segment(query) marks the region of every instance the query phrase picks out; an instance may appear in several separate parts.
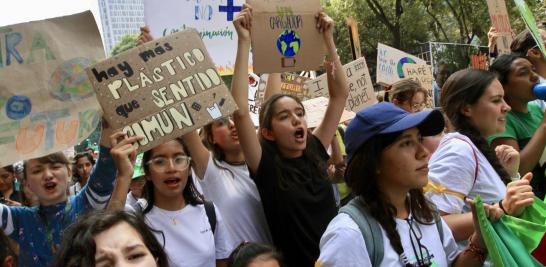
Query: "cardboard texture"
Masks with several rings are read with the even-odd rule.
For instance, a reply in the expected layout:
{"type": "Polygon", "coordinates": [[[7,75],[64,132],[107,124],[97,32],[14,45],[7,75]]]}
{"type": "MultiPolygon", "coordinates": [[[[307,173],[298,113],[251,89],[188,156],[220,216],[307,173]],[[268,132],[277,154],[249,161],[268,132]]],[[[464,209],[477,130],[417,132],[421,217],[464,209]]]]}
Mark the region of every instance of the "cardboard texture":
{"type": "Polygon", "coordinates": [[[17,161],[39,157],[74,146],[89,136],[97,126],[100,120],[100,108],[89,80],[84,70],[95,62],[104,59],[104,50],[96,23],[90,11],[73,15],[1,27],[0,33],[0,152],[0,166],[11,164],[17,161]]]}
{"type": "MultiPolygon", "coordinates": [[[[315,128],[319,126],[323,119],[328,105],[329,99],[325,97],[318,97],[316,98],[310,99],[302,102],[304,106],[306,114],[306,120],[308,128],[315,128]]],[[[352,119],[356,116],[355,112],[344,110],[341,117],[339,123],[344,122],[352,119]]]]}
{"type": "Polygon", "coordinates": [[[434,92],[432,83],[433,79],[432,67],[430,65],[422,64],[404,64],[403,69],[405,77],[410,79],[415,80],[420,82],[422,87],[427,90],[427,95],[426,108],[435,108],[434,97],[434,92]]]}
{"type": "Polygon", "coordinates": [[[384,86],[388,86],[401,79],[404,78],[403,69],[403,65],[407,63],[414,64],[426,64],[425,61],[415,56],[411,55],[399,50],[383,44],[378,42],[377,66],[376,77],[376,83],[380,84],[384,86]]]}
{"type": "Polygon", "coordinates": [[[319,0],[301,0],[297,1],[287,0],[277,0],[273,1],[261,0],[247,0],[253,9],[253,18],[251,30],[252,34],[253,66],[256,73],[275,73],[292,72],[304,70],[315,70],[321,67],[326,53],[324,40],[321,33],[317,30],[315,16],[321,8],[319,0]]]}
{"type": "MultiPolygon", "coordinates": [[[[347,77],[347,83],[349,92],[349,96],[346,103],[345,108],[351,111],[357,112],[366,107],[374,104],[378,101],[375,96],[373,86],[364,56],[343,66],[343,69],[347,77]]],[[[327,79],[326,74],[324,74],[311,81],[306,82],[305,86],[307,89],[311,98],[319,97],[320,96],[329,97],[327,79]]]]}
{"type": "Polygon", "coordinates": [[[531,34],[538,45],[539,48],[543,55],[544,56],[546,57],[546,50],[543,41],[542,37],[539,31],[535,20],[532,13],[528,7],[524,0],[514,0],[519,12],[531,34]]]}
{"type": "Polygon", "coordinates": [[[350,36],[351,43],[351,47],[353,58],[354,60],[358,59],[362,57],[361,50],[360,40],[358,28],[358,23],[351,17],[350,17],[346,19],[346,24],[347,24],[350,36]]]}
{"type": "Polygon", "coordinates": [[[495,28],[499,35],[497,38],[497,48],[498,54],[511,54],[510,46],[512,39],[512,32],[510,24],[509,18],[506,7],[506,4],[504,0],[487,0],[487,3],[492,25],[495,28]]]}
{"type": "Polygon", "coordinates": [[[92,82],[106,119],[113,129],[121,129],[130,136],[141,135],[146,138],[138,143],[138,151],[142,152],[203,126],[214,120],[231,114],[237,107],[228,90],[215,68],[196,29],[188,29],[181,32],[158,39],[127,51],[87,68],[87,72],[92,82]]]}
{"type": "Polygon", "coordinates": [[[258,95],[258,90],[260,82],[260,77],[257,75],[253,73],[249,73],[249,84],[248,101],[248,105],[251,118],[253,122],[256,127],[259,125],[259,113],[260,107],[256,104],[256,100],[258,95]]]}
{"type": "MultiPolygon", "coordinates": [[[[311,98],[307,90],[304,85],[310,78],[291,73],[281,73],[281,93],[298,97],[302,101],[306,100],[311,98]]],[[[265,96],[265,92],[267,87],[268,78],[269,74],[263,74],[257,91],[257,96],[255,104],[259,107],[263,104],[265,96]]]]}
{"type": "Polygon", "coordinates": [[[213,61],[215,62],[218,72],[222,75],[232,75],[234,67],[237,45],[237,35],[233,24],[233,20],[237,15],[245,1],[243,0],[186,0],[182,1],[178,0],[144,0],[144,18],[145,22],[149,27],[153,36],[157,38],[169,35],[178,32],[187,28],[193,28],[197,29],[207,48],[213,61]]]}

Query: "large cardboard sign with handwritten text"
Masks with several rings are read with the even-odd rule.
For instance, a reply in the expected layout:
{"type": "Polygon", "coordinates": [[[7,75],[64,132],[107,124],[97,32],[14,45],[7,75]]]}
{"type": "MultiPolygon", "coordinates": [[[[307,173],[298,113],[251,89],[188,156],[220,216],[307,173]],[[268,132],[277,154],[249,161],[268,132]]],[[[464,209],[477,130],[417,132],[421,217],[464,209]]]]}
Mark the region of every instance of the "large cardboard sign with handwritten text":
{"type": "Polygon", "coordinates": [[[432,67],[430,65],[422,64],[405,64],[403,67],[405,77],[419,82],[423,88],[427,90],[427,100],[425,104],[427,108],[435,108],[434,97],[434,92],[432,83],[433,79],[432,67]]]}
{"type": "Polygon", "coordinates": [[[92,14],[88,11],[80,14],[0,27],[0,152],[0,167],[22,160],[39,157],[66,149],[75,145],[89,136],[97,126],[100,120],[100,108],[89,80],[84,69],[105,57],[99,32],[92,14]]]}
{"type": "Polygon", "coordinates": [[[145,151],[157,145],[180,136],[221,117],[229,115],[236,109],[236,105],[210,58],[196,29],[189,29],[184,31],[147,43],[92,66],[87,70],[105,114],[105,118],[114,129],[121,129],[130,136],[141,135],[145,137],[138,145],[138,151],[145,151]]]}
{"type": "Polygon", "coordinates": [[[376,82],[384,86],[388,86],[404,78],[403,65],[408,63],[413,64],[426,64],[425,61],[415,56],[411,55],[399,50],[381,43],[378,43],[378,47],[376,77],[376,82]]]}
{"type": "MultiPolygon", "coordinates": [[[[306,120],[308,128],[314,128],[318,127],[323,120],[329,103],[329,99],[325,97],[316,97],[318,98],[309,99],[302,102],[304,106],[306,113],[306,120]]],[[[344,110],[340,119],[340,123],[353,119],[356,115],[356,113],[348,110],[344,110]]]]}
{"type": "Polygon", "coordinates": [[[252,36],[253,60],[254,71],[258,73],[273,73],[292,72],[304,70],[316,70],[322,65],[325,53],[325,46],[323,37],[316,27],[316,21],[315,16],[321,8],[319,0],[277,0],[273,1],[261,0],[248,0],[247,2],[253,7],[252,36]]]}
{"type": "MultiPolygon", "coordinates": [[[[377,101],[374,92],[372,83],[367,65],[364,56],[343,66],[343,70],[345,71],[347,78],[347,83],[349,91],[349,95],[345,107],[351,111],[357,112],[363,108],[375,104],[377,101]]],[[[326,74],[324,74],[311,81],[307,81],[305,85],[311,98],[323,96],[327,97],[329,96],[327,79],[326,74]]]]}
{"type": "Polygon", "coordinates": [[[506,7],[506,4],[504,0],[487,0],[487,3],[492,25],[496,30],[498,34],[497,41],[497,50],[499,54],[511,54],[510,45],[512,41],[512,32],[510,24],[509,18],[506,7]]]}

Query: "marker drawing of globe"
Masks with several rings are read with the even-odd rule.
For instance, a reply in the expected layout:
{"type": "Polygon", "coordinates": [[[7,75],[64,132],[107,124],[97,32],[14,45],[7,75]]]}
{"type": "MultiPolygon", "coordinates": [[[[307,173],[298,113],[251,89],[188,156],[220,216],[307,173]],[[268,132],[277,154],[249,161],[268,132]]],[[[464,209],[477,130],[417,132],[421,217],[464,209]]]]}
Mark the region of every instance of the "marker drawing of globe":
{"type": "Polygon", "coordinates": [[[65,61],[57,67],[51,76],[49,83],[49,90],[51,95],[55,98],[61,101],[67,101],[82,100],[87,98],[93,96],[94,92],[91,83],[86,74],[85,69],[95,63],[91,60],[83,57],[78,57],[65,61]]]}
{"type": "Polygon", "coordinates": [[[416,61],[411,58],[407,57],[404,57],[400,59],[397,65],[397,70],[399,78],[405,78],[403,70],[403,65],[407,63],[414,64],[416,64],[416,61]]]}
{"type": "Polygon", "coordinates": [[[290,30],[284,30],[279,36],[277,40],[277,47],[279,52],[285,57],[292,57],[296,55],[299,51],[301,46],[301,41],[298,34],[294,31],[290,30]]]}

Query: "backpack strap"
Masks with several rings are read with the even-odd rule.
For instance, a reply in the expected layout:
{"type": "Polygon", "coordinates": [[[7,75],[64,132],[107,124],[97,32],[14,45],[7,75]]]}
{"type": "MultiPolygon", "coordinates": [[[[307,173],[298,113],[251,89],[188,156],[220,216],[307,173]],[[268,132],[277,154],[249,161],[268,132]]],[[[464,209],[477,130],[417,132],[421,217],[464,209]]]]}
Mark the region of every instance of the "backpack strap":
{"type": "Polygon", "coordinates": [[[362,204],[362,201],[358,196],[340,209],[340,213],[348,214],[351,218],[358,226],[363,236],[369,257],[373,266],[379,266],[383,260],[384,252],[383,238],[379,223],[369,214],[362,204]]]}
{"type": "Polygon", "coordinates": [[[444,241],[444,235],[443,226],[441,218],[442,217],[438,214],[440,213],[435,213],[434,218],[435,222],[440,238],[442,245],[444,241]]]}
{"type": "Polygon", "coordinates": [[[215,233],[216,225],[217,222],[216,217],[215,208],[213,202],[204,200],[204,206],[207,217],[213,233],[215,233]]]}

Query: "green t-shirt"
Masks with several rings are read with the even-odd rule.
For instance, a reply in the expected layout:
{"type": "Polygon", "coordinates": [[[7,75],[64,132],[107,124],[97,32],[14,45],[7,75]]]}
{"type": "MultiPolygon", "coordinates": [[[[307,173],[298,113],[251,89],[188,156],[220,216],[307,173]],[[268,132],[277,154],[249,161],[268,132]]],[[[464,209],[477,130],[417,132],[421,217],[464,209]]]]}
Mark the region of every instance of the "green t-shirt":
{"type": "MultiPolygon", "coordinates": [[[[505,132],[494,135],[488,138],[489,143],[498,138],[512,138],[517,140],[520,150],[522,150],[528,143],[543,119],[544,113],[540,107],[533,103],[528,103],[528,113],[524,113],[512,111],[508,112],[506,118],[506,127],[505,132]]],[[[543,199],[546,192],[546,177],[545,173],[546,167],[546,163],[541,166],[540,161],[533,170],[533,177],[532,184],[535,195],[541,199],[543,199]]]]}

